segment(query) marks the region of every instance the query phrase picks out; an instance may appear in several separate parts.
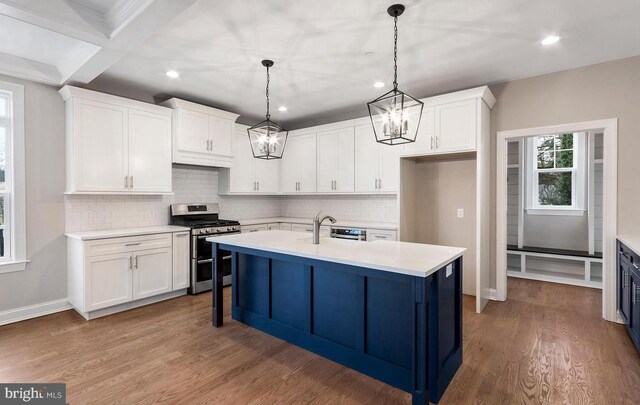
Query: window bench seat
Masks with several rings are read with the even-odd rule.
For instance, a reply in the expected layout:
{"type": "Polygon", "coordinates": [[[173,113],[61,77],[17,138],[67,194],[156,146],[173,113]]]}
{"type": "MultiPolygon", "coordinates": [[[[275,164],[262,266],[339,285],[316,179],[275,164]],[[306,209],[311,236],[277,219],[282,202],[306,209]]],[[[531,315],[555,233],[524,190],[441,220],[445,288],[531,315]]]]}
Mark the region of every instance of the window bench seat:
{"type": "Polygon", "coordinates": [[[515,245],[507,245],[507,276],[523,278],[595,288],[602,288],[602,252],[591,254],[586,251],[569,250],[527,246],[520,248],[515,245]]]}

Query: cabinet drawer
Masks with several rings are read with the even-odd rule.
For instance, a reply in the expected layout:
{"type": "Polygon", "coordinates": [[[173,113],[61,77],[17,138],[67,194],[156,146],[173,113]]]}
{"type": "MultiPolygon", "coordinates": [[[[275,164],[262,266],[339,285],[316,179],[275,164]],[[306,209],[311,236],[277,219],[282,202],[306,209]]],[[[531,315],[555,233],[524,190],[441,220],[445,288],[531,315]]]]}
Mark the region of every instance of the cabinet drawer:
{"type": "Polygon", "coordinates": [[[241,226],[241,232],[244,233],[254,232],[270,230],[269,229],[267,224],[263,224],[261,225],[241,226]]]}
{"type": "Polygon", "coordinates": [[[397,237],[396,231],[390,230],[369,229],[367,232],[367,241],[383,240],[387,240],[396,241],[397,237]]]}
{"type": "Polygon", "coordinates": [[[627,260],[627,262],[630,262],[635,270],[640,271],[639,266],[640,268],[640,255],[639,255],[631,249],[626,246],[625,244],[620,242],[619,245],[619,255],[627,260]]]}
{"type": "Polygon", "coordinates": [[[84,256],[87,257],[103,255],[129,252],[141,250],[154,249],[168,247],[172,247],[172,234],[166,233],[164,234],[159,234],[139,236],[119,238],[112,238],[88,241],[85,245],[85,249],[84,256]]]}

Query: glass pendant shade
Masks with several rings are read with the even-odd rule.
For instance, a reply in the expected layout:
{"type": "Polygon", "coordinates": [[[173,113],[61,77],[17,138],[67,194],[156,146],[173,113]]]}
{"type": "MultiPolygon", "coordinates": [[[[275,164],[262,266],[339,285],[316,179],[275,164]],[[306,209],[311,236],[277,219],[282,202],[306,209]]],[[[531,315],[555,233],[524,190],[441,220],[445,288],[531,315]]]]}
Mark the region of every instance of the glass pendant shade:
{"type": "Polygon", "coordinates": [[[283,155],[288,134],[286,129],[270,120],[269,103],[269,85],[270,81],[269,68],[273,66],[274,62],[270,60],[263,60],[262,65],[267,68],[266,95],[266,119],[263,121],[251,127],[247,130],[254,158],[269,160],[276,159],[281,159],[283,155]]]}
{"type": "Polygon", "coordinates": [[[403,4],[394,4],[387,9],[387,13],[394,18],[394,77],[392,90],[367,104],[372,125],[377,142],[389,145],[397,145],[415,142],[422,115],[423,103],[398,89],[397,47],[398,35],[397,22],[399,17],[406,10],[403,4]]]}
{"type": "Polygon", "coordinates": [[[389,145],[397,145],[406,143],[415,142],[423,110],[423,103],[397,89],[394,89],[389,92],[374,100],[368,103],[368,109],[377,142],[389,145]]]}
{"type": "Polygon", "coordinates": [[[266,159],[266,160],[282,158],[288,134],[287,130],[268,119],[255,125],[248,129],[248,133],[254,158],[266,159]]]}

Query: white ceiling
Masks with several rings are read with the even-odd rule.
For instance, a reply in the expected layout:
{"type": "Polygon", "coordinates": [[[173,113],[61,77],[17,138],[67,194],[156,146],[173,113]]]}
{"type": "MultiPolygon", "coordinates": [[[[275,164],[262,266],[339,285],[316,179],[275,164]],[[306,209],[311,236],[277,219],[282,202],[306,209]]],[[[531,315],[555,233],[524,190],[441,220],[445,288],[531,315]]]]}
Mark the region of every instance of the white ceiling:
{"type": "MultiPolygon", "coordinates": [[[[289,106],[289,112],[272,111],[274,119],[294,127],[314,119],[339,115],[341,111],[364,111],[364,104],[390,88],[392,77],[392,41],[393,19],[386,14],[386,8],[394,1],[372,0],[253,0],[233,1],[199,0],[160,31],[135,48],[103,74],[102,80],[118,80],[154,94],[168,94],[202,101],[242,114],[245,119],[258,119],[264,112],[265,72],[259,61],[264,58],[273,59],[271,93],[273,110],[280,105],[289,106]],[[177,70],[183,76],[172,80],[163,74],[169,69],[177,70]],[[386,89],[376,89],[371,85],[378,80],[386,82],[386,89]]],[[[636,55],[640,55],[640,0],[438,0],[424,1],[408,0],[406,13],[399,18],[399,88],[412,95],[422,97],[479,85],[507,81],[636,55]],[[538,41],[550,34],[562,35],[562,42],[544,48],[538,41]]]]}

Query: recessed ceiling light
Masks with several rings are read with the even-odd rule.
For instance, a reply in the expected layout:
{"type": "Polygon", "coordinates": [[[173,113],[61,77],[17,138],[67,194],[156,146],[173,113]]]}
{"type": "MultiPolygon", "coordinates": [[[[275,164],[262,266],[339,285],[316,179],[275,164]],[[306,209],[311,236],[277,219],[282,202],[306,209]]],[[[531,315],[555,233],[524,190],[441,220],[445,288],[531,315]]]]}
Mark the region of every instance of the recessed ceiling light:
{"type": "Polygon", "coordinates": [[[550,35],[543,39],[541,42],[542,45],[550,45],[558,42],[561,38],[560,36],[552,35],[550,35]]]}
{"type": "Polygon", "coordinates": [[[385,87],[383,86],[386,85],[382,82],[379,81],[374,83],[374,87],[379,88],[385,87]]]}
{"type": "Polygon", "coordinates": [[[281,106],[277,109],[282,112],[283,112],[287,111],[287,107],[285,106],[281,106]]]}
{"type": "Polygon", "coordinates": [[[166,72],[166,75],[171,78],[176,78],[180,77],[180,74],[177,72],[173,70],[170,70],[166,72]]]}

